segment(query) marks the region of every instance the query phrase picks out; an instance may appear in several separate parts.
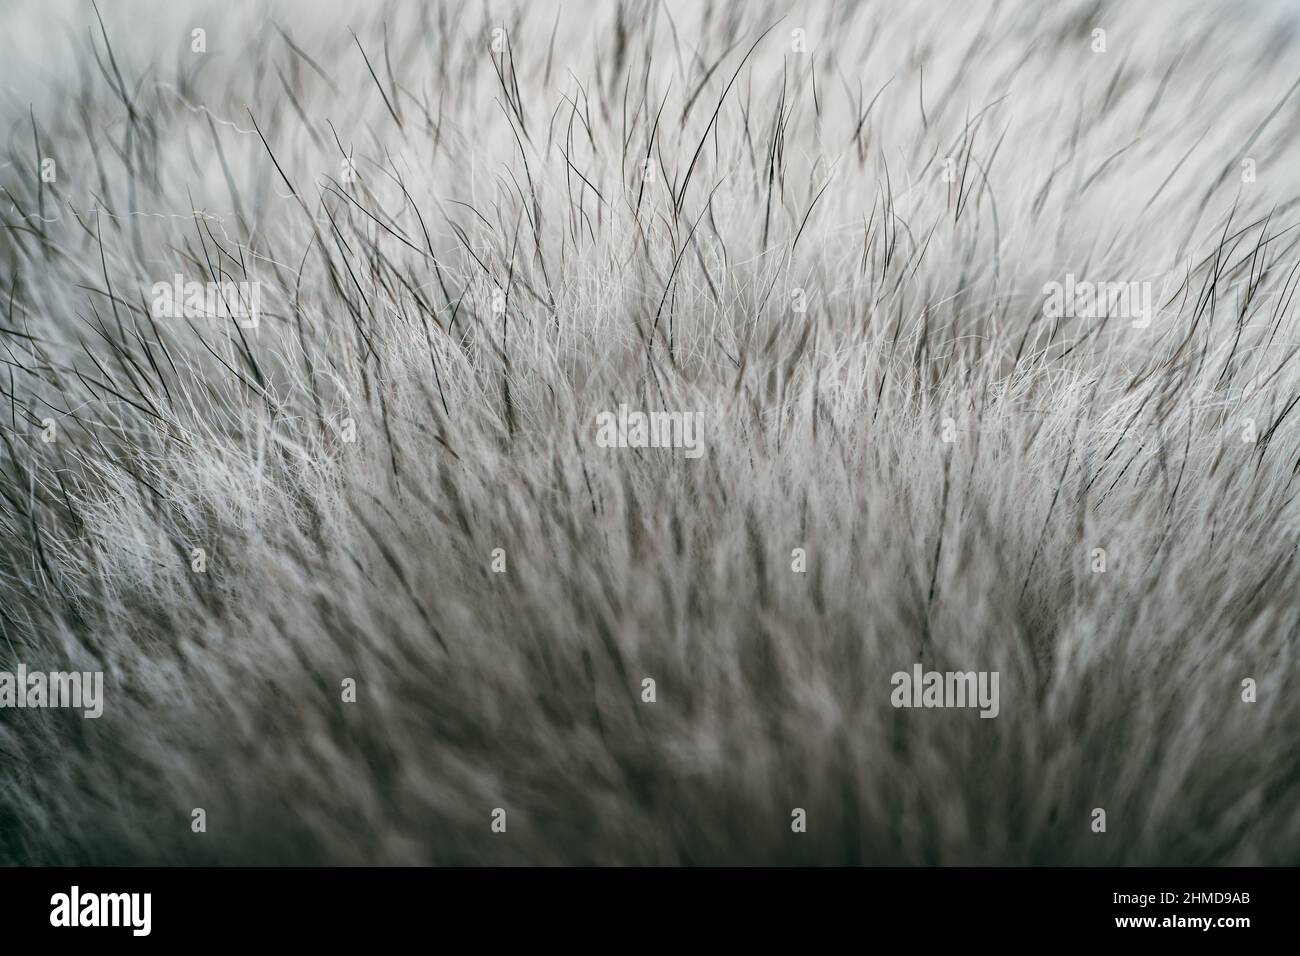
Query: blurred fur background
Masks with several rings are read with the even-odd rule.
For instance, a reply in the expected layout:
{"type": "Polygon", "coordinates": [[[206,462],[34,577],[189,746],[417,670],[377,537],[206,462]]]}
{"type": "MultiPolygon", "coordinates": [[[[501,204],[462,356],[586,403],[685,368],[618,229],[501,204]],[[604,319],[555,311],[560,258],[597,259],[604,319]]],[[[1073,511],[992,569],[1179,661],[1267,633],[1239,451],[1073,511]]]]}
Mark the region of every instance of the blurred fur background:
{"type": "Polygon", "coordinates": [[[5,6],[0,189],[0,666],[105,671],[105,714],[0,709],[0,860],[12,863],[753,864],[1280,864],[1300,858],[1297,485],[1297,12],[1288,2],[851,2],[207,3],[69,1],[5,6]],[[937,669],[1000,671],[1001,711],[892,709],[890,675],[918,661],[937,669]],[[1153,324],[1044,317],[1043,285],[1066,275],[1154,285],[1153,324]],[[704,456],[596,446],[593,419],[618,408],[704,412],[704,456]],[[151,317],[151,286],[179,274],[192,281],[257,281],[261,324],[151,317]]]}

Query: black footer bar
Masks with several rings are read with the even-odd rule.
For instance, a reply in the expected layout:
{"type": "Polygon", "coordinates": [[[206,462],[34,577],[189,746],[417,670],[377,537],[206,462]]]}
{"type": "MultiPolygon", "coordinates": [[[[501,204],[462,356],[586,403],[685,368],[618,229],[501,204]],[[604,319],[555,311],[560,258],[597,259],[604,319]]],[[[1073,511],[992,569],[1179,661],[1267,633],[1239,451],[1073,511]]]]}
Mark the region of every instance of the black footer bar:
{"type": "Polygon", "coordinates": [[[1293,936],[1299,927],[1296,871],[1287,869],[652,869],[134,869],[0,870],[0,902],[6,941],[148,944],[197,941],[204,944],[264,941],[329,945],[415,937],[446,946],[456,939],[489,943],[567,941],[617,946],[633,942],[716,941],[770,945],[884,941],[900,931],[925,944],[981,940],[986,943],[1132,939],[1137,945],[1201,941],[1221,946],[1293,936]]]}

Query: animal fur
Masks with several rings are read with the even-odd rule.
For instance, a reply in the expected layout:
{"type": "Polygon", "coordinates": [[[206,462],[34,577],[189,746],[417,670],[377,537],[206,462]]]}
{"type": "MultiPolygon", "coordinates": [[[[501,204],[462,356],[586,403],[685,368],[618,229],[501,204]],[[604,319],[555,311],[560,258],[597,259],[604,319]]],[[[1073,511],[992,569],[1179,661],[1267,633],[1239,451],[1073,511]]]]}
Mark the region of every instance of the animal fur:
{"type": "Polygon", "coordinates": [[[7,7],[0,256],[0,668],[104,673],[102,718],[67,709],[0,709],[0,860],[13,863],[733,864],[1280,864],[1300,859],[1297,513],[1297,18],[1289,3],[773,2],[93,4],[79,0],[7,7]],[[891,675],[915,667],[1000,674],[998,713],[892,706],[891,675]],[[1047,314],[1044,288],[1066,279],[1153,284],[1152,323],[1047,314]],[[179,275],[199,283],[258,283],[258,327],[222,315],[155,317],[150,289],[179,275]],[[598,415],[699,412],[703,452],[596,443],[598,415]]]}

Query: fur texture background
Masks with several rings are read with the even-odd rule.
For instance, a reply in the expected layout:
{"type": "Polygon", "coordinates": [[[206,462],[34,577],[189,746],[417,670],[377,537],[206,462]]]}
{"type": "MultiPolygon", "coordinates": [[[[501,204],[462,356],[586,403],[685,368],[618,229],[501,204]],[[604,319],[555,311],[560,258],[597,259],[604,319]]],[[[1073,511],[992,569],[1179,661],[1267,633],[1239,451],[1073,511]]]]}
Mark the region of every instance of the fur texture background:
{"type": "Polygon", "coordinates": [[[0,255],[0,666],[105,671],[105,714],[0,709],[0,861],[24,863],[549,863],[1280,864],[1300,858],[1297,513],[1297,15],[1290,3],[699,3],[221,4],[75,1],[6,7],[0,255]],[[919,661],[938,670],[998,670],[1001,713],[892,708],[890,675],[919,661]],[[704,413],[704,456],[596,445],[594,416],[619,407],[704,413]],[[1043,286],[1066,276],[1153,283],[1153,323],[1045,316],[1043,286]],[[151,316],[151,286],[173,278],[258,282],[261,323],[151,316]]]}

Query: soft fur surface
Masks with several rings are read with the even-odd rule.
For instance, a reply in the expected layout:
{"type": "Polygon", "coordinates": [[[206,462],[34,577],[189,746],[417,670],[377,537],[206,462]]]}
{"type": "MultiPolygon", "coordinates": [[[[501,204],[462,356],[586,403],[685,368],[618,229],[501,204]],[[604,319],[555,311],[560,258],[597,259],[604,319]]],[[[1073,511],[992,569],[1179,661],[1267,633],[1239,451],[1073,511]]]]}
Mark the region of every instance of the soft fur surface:
{"type": "Polygon", "coordinates": [[[0,860],[20,863],[759,864],[1281,864],[1300,856],[1296,370],[1298,19],[1289,3],[690,3],[232,4],[72,2],[7,7],[0,313],[0,669],[103,670],[106,712],[0,709],[0,860]],[[891,674],[915,665],[1000,672],[1000,714],[891,707],[891,674]],[[151,286],[173,278],[259,282],[261,325],[152,317],[151,286]],[[1044,284],[1065,278],[1153,283],[1152,324],[1045,316],[1044,284]],[[598,445],[595,418],[617,408],[703,413],[704,455],[598,445]]]}

